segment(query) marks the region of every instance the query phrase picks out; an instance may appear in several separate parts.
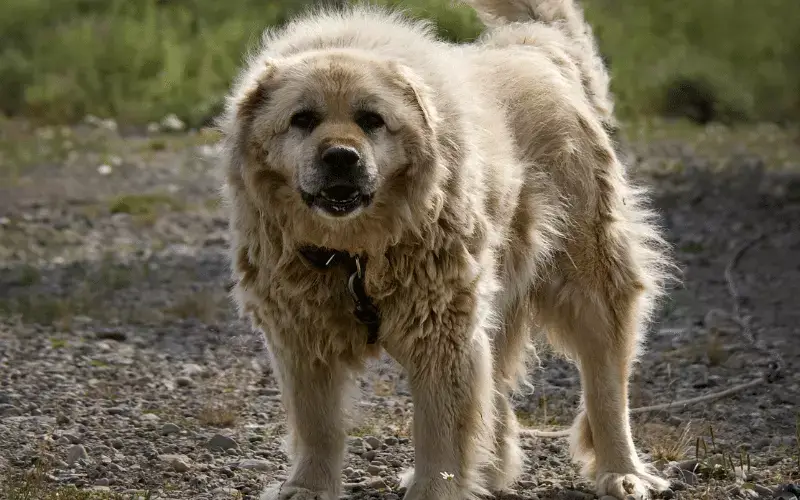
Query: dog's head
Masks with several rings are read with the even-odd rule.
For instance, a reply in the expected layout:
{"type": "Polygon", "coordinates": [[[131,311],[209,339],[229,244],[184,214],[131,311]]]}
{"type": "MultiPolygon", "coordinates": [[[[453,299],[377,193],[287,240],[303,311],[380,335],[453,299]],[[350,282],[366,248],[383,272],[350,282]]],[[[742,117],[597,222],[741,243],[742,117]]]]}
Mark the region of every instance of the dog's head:
{"type": "Polygon", "coordinates": [[[279,203],[297,218],[311,217],[328,227],[346,224],[364,217],[385,218],[381,211],[396,210],[397,199],[410,193],[408,183],[424,182],[424,172],[435,160],[435,131],[437,118],[424,83],[407,66],[348,50],[326,50],[262,62],[251,82],[235,99],[232,110],[244,161],[238,166],[244,179],[261,179],[253,193],[272,204],[279,203]]]}

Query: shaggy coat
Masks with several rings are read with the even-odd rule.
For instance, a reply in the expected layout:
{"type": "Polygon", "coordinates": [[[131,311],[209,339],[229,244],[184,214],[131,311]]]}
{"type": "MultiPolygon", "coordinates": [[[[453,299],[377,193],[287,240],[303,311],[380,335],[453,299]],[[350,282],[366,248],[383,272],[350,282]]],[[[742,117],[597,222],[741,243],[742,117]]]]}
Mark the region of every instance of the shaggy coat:
{"type": "Polygon", "coordinates": [[[340,12],[315,11],[267,34],[233,87],[220,127],[224,134],[225,195],[231,215],[234,298],[240,309],[266,337],[287,413],[292,464],[287,482],[263,492],[262,499],[338,499],[346,433],[346,395],[365,359],[384,350],[408,371],[414,405],[415,468],[405,498],[411,500],[469,500],[508,487],[520,472],[524,456],[517,444],[519,429],[508,398],[526,372],[532,337],[543,332],[554,346],[575,360],[581,374],[583,405],[573,427],[572,450],[603,496],[644,498],[667,486],[639,458],[631,436],[628,412],[628,379],[645,327],[666,280],[665,246],[644,203],[644,193],[630,184],[610,136],[615,128],[607,74],[581,12],[571,0],[471,0],[488,28],[481,40],[469,45],[451,45],[435,39],[429,26],[380,9],[359,7],[340,12]],[[334,217],[312,208],[302,194],[322,184],[317,152],[334,144],[357,152],[363,163],[363,189],[370,189],[369,202],[348,216],[334,217]],[[311,246],[360,256],[365,290],[381,313],[377,344],[367,344],[365,327],[356,320],[346,284],[350,274],[337,265],[321,271],[310,264],[300,251],[311,246]],[[367,107],[373,115],[368,128],[358,116],[367,107]]]}

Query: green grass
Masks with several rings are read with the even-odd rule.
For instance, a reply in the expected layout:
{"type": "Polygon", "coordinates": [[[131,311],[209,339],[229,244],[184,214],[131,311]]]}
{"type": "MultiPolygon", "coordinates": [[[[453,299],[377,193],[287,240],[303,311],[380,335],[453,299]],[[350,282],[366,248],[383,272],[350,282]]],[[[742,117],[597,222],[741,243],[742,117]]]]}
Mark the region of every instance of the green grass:
{"type": "Polygon", "coordinates": [[[122,213],[129,214],[135,217],[140,221],[149,223],[153,223],[158,216],[165,211],[180,211],[184,209],[185,205],[177,199],[166,194],[160,193],[153,193],[151,194],[131,194],[121,195],[113,199],[109,204],[109,210],[111,214],[122,213]]]}
{"type": "Polygon", "coordinates": [[[767,0],[756,2],[745,0],[707,0],[700,2],[689,0],[623,2],[615,0],[592,0],[584,2],[602,51],[611,58],[612,86],[619,102],[618,108],[621,115],[628,117],[646,116],[661,110],[666,88],[680,77],[703,82],[718,96],[720,114],[732,118],[742,117],[764,120],[787,120],[800,118],[800,23],[800,3],[793,0],[767,0]]]}
{"type": "MultiPolygon", "coordinates": [[[[0,113],[21,115],[47,122],[73,122],[89,114],[135,123],[157,121],[172,112],[196,127],[215,115],[247,48],[253,47],[264,28],[284,22],[312,0],[175,0],[165,1],[153,0],[7,0],[0,3],[0,82],[0,113]]],[[[612,60],[613,88],[619,99],[618,109],[623,117],[632,118],[661,112],[665,91],[678,77],[702,82],[718,98],[718,113],[724,117],[781,120],[800,118],[800,19],[800,3],[795,0],[688,0],[623,2],[618,0],[593,0],[585,4],[604,53],[612,60]]],[[[450,0],[373,0],[385,4],[399,4],[417,15],[433,19],[442,37],[457,41],[471,40],[482,30],[471,10],[452,7],[450,0]]]]}

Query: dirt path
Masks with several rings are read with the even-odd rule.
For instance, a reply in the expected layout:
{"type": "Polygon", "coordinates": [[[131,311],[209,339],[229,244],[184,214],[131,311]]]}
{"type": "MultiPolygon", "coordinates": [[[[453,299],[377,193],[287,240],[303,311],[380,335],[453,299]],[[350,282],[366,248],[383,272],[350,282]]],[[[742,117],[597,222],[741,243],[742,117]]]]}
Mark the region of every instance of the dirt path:
{"type": "MultiPolygon", "coordinates": [[[[177,499],[254,498],[264,483],[284,478],[287,466],[280,442],[284,429],[278,389],[266,361],[261,340],[236,318],[227,297],[226,220],[218,205],[213,167],[208,159],[214,139],[201,135],[120,137],[115,131],[93,128],[31,130],[19,123],[1,123],[0,128],[0,499],[164,498],[177,499]]],[[[752,346],[728,314],[734,305],[724,272],[739,247],[762,234],[731,270],[743,316],[751,316],[753,333],[762,348],[781,355],[780,378],[717,401],[634,416],[638,443],[674,480],[674,498],[797,498],[799,491],[800,343],[800,135],[766,126],[734,131],[663,126],[631,135],[636,159],[630,171],[654,181],[656,200],[685,274],[654,330],[633,384],[632,404],[642,406],[700,396],[751,380],[769,369],[770,358],[752,346]]],[[[388,360],[380,360],[365,373],[343,477],[349,498],[398,499],[397,473],[414,459],[409,436],[411,402],[403,374],[388,360]]],[[[562,439],[524,439],[530,462],[511,499],[592,499],[591,485],[579,478],[562,439]]],[[[545,429],[569,425],[578,401],[577,372],[567,362],[542,354],[542,366],[533,373],[534,389],[516,398],[522,422],[545,429]]]]}

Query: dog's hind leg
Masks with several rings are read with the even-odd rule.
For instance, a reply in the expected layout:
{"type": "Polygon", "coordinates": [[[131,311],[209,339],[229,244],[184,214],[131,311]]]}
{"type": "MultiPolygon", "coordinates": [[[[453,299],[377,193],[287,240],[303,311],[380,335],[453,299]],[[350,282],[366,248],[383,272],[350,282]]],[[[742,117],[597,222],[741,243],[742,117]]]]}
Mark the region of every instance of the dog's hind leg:
{"type": "Polygon", "coordinates": [[[606,234],[595,239],[595,243],[583,241],[584,253],[575,249],[575,257],[563,263],[562,272],[543,287],[537,301],[538,311],[552,343],[576,360],[581,378],[583,407],[572,428],[572,450],[577,459],[583,463],[585,473],[595,479],[598,494],[623,499],[631,495],[638,500],[650,498],[651,491],[663,491],[669,483],[653,474],[639,458],[633,441],[629,419],[628,392],[629,377],[639,346],[644,320],[652,306],[644,283],[648,279],[636,275],[641,270],[629,261],[624,250],[630,242],[600,243],[611,247],[596,247],[596,242],[612,236],[606,234]]]}
{"type": "Polygon", "coordinates": [[[667,487],[667,482],[649,472],[638,456],[632,437],[628,411],[628,380],[636,349],[637,310],[640,299],[634,291],[615,297],[612,305],[597,293],[575,288],[568,291],[562,288],[559,293],[572,295],[568,302],[551,310],[547,327],[550,335],[576,359],[581,377],[583,407],[572,429],[572,452],[585,465],[584,472],[595,479],[598,494],[623,499],[632,494],[636,500],[650,498],[650,490],[660,491],[667,487]]]}

